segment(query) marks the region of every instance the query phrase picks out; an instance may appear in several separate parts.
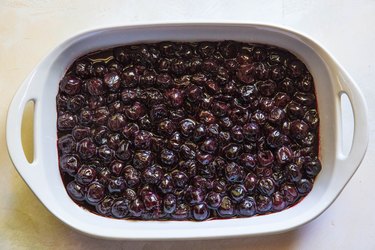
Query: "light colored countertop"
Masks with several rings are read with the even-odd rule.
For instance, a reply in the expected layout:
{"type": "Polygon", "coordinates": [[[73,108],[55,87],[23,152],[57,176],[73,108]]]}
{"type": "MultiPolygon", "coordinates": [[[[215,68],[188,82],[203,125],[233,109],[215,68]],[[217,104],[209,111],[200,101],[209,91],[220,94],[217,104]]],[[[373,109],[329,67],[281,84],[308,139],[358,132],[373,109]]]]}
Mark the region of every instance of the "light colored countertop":
{"type": "MultiPolygon", "coordinates": [[[[129,0],[123,1],[104,1],[0,0],[0,249],[138,249],[375,249],[375,200],[373,196],[375,173],[374,169],[375,153],[375,143],[371,140],[375,131],[375,14],[375,1],[368,0],[348,1],[333,0],[329,1],[297,0],[271,1],[186,1],[182,0],[154,1],[129,0]],[[7,110],[12,97],[26,76],[33,68],[51,49],[64,40],[83,30],[110,25],[122,25],[140,22],[161,22],[182,20],[239,21],[254,21],[281,24],[295,29],[310,36],[319,42],[333,54],[358,84],[367,99],[371,134],[367,155],[359,169],[339,197],[330,208],[315,220],[295,230],[277,235],[217,240],[191,241],[144,242],[140,241],[113,241],[90,238],[71,229],[59,221],[45,209],[25,184],[16,171],[8,155],[5,139],[5,127],[7,110]]],[[[27,109],[26,119],[30,119],[32,113],[27,109]]],[[[31,145],[29,139],[26,144],[31,145]]]]}

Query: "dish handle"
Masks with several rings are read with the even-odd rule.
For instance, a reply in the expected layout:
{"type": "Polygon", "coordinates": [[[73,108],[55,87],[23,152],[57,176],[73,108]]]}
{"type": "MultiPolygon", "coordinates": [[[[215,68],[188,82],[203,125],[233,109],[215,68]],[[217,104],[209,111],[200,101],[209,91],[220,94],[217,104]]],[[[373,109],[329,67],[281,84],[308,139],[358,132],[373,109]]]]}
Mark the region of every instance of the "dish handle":
{"type": "MultiPolygon", "coordinates": [[[[343,154],[341,146],[337,152],[337,158],[340,168],[340,172],[345,173],[346,183],[352,177],[362,161],[365,155],[367,149],[369,138],[369,130],[367,120],[367,106],[363,95],[357,86],[348,74],[339,66],[337,66],[336,74],[339,85],[337,92],[337,97],[338,107],[341,107],[341,97],[343,94],[347,95],[352,107],[354,126],[352,144],[348,154],[343,154]]],[[[339,116],[339,129],[342,122],[342,116],[339,116]]],[[[342,140],[342,132],[338,139],[342,140]]],[[[342,145],[341,141],[338,145],[342,145]]]]}
{"type": "Polygon", "coordinates": [[[35,185],[41,186],[40,178],[42,173],[40,164],[38,154],[38,149],[36,141],[38,137],[37,132],[37,117],[40,112],[38,93],[40,95],[41,90],[37,88],[30,88],[30,82],[34,75],[34,71],[25,81],[15,95],[10,105],[8,110],[6,130],[6,138],[8,147],[8,151],[13,162],[18,172],[34,192],[35,188],[35,185]],[[33,161],[29,162],[26,157],[24,151],[21,138],[21,132],[22,122],[25,106],[30,101],[34,102],[34,143],[33,141],[34,150],[33,161]]]}

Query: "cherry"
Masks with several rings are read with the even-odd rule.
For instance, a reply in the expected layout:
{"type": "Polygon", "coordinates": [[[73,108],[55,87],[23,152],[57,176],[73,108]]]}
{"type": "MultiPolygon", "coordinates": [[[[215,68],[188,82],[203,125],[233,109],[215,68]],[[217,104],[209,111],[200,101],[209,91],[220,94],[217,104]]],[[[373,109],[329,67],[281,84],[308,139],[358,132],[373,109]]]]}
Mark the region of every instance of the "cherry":
{"type": "Polygon", "coordinates": [[[88,187],[86,197],[86,201],[90,204],[94,205],[100,202],[104,198],[105,194],[105,187],[101,184],[96,182],[91,184],[88,187]]]}
{"type": "Polygon", "coordinates": [[[164,199],[163,202],[163,206],[164,212],[170,214],[174,212],[175,212],[177,205],[177,201],[175,195],[171,194],[167,194],[164,199]]]}
{"type": "Polygon", "coordinates": [[[76,143],[74,138],[72,135],[66,134],[68,135],[63,136],[58,139],[58,145],[59,151],[60,149],[63,154],[67,154],[72,152],[76,150],[75,149],[76,143]]]}
{"type": "Polygon", "coordinates": [[[217,210],[219,216],[222,217],[231,217],[236,214],[235,213],[234,205],[231,200],[228,196],[224,196],[221,201],[220,205],[217,210]]]}
{"type": "Polygon", "coordinates": [[[93,167],[86,165],[82,165],[80,169],[78,171],[76,175],[76,182],[82,185],[86,185],[91,183],[91,182],[95,180],[96,175],[96,171],[93,167]]]}
{"type": "Polygon", "coordinates": [[[126,216],[129,212],[128,202],[124,199],[120,199],[116,201],[115,201],[112,206],[111,209],[111,214],[116,218],[122,218],[126,217],[126,216]]]}
{"type": "Polygon", "coordinates": [[[207,219],[209,217],[210,213],[208,208],[206,204],[202,203],[201,204],[197,204],[193,206],[192,213],[194,219],[198,221],[202,221],[207,219]]]}
{"type": "Polygon", "coordinates": [[[67,184],[66,188],[67,192],[72,199],[76,201],[83,201],[85,198],[85,191],[84,187],[80,185],[76,182],[75,181],[71,181],[71,182],[67,184]]]}
{"type": "Polygon", "coordinates": [[[112,206],[114,202],[114,199],[110,196],[106,196],[102,201],[95,206],[97,212],[101,215],[108,216],[110,215],[112,206]]]}
{"type": "Polygon", "coordinates": [[[71,75],[72,76],[66,76],[61,80],[60,85],[60,90],[69,95],[74,95],[79,93],[81,88],[81,81],[80,79],[76,77],[71,75]]]}
{"type": "Polygon", "coordinates": [[[60,131],[64,131],[71,130],[74,128],[77,123],[77,118],[75,115],[68,113],[63,113],[62,115],[58,116],[57,122],[57,126],[60,131]]]}
{"type": "Polygon", "coordinates": [[[256,214],[256,203],[253,197],[245,197],[239,204],[239,214],[242,216],[248,217],[252,216],[256,214]]]}

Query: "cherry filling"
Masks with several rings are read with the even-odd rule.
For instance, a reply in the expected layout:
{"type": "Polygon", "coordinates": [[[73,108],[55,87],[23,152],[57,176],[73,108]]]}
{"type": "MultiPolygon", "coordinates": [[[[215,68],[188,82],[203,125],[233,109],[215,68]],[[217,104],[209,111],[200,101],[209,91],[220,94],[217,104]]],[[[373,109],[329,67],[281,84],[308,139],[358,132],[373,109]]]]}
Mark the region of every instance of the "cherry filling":
{"type": "Polygon", "coordinates": [[[322,169],[318,156],[319,138],[319,122],[313,78],[304,63],[288,51],[272,46],[231,41],[186,43],[166,42],[123,46],[91,53],[76,60],[70,67],[60,83],[57,98],[57,116],[59,167],[66,190],[72,200],[89,211],[106,217],[146,220],[203,220],[219,218],[247,217],[281,211],[297,203],[311,191],[315,178],[322,169]]]}

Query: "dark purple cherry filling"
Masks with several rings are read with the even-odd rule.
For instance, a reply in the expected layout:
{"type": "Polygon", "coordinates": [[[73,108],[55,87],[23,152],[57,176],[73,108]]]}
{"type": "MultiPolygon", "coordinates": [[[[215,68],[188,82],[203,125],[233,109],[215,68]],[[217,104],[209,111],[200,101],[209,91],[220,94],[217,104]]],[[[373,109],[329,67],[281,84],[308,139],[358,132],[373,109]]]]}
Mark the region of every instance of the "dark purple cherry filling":
{"type": "Polygon", "coordinates": [[[128,45],[91,53],[76,60],[61,80],[56,98],[58,139],[59,169],[68,194],[74,202],[94,213],[107,217],[143,220],[189,220],[200,221],[219,218],[248,217],[281,211],[296,204],[312,190],[314,181],[322,168],[319,158],[319,119],[313,78],[305,64],[290,52],[274,46],[229,41],[184,43],[168,42],[128,45]]]}

